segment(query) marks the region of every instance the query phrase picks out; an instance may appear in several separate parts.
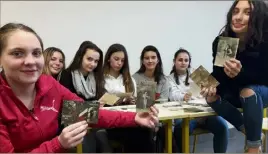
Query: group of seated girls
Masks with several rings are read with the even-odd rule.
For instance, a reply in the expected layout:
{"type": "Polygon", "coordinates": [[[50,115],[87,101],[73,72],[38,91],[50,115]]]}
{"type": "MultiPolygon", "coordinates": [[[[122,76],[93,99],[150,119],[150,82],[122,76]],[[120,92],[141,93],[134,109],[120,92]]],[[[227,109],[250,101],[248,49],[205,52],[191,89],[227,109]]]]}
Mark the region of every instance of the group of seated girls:
{"type": "MultiPolygon", "coordinates": [[[[244,134],[247,140],[245,146],[245,152],[252,153],[260,153],[264,136],[261,132],[262,124],[262,114],[263,108],[267,107],[268,66],[266,63],[268,59],[268,42],[267,35],[268,11],[267,7],[263,1],[240,1],[238,0],[233,2],[227,15],[227,23],[220,35],[215,38],[212,45],[213,64],[217,53],[217,47],[220,37],[232,37],[239,38],[239,44],[236,56],[236,59],[231,59],[226,61],[223,67],[213,66],[212,74],[221,84],[217,87],[203,87],[200,93],[219,116],[214,116],[203,118],[193,119],[190,123],[190,134],[196,127],[208,129],[213,135],[213,151],[223,153],[227,151],[228,141],[228,127],[225,119],[235,126],[235,128],[244,134]],[[242,115],[237,108],[243,108],[243,117],[242,115]]],[[[128,57],[126,49],[122,44],[114,44],[109,47],[104,58],[104,64],[102,64],[102,52],[94,43],[86,41],[82,43],[78,50],[72,63],[67,69],[63,69],[64,65],[64,55],[59,53],[48,58],[46,66],[52,70],[46,73],[53,75],[60,83],[73,92],[85,99],[98,99],[105,92],[113,93],[132,92],[133,96],[126,99],[120,104],[135,104],[134,98],[136,95],[136,85],[145,80],[151,80],[157,82],[157,98],[167,98],[171,101],[187,101],[194,98],[188,93],[189,85],[192,82],[188,75],[192,72],[190,53],[184,49],[179,49],[174,55],[173,61],[174,65],[169,76],[165,76],[163,72],[161,56],[156,47],[149,45],[142,50],[140,58],[141,65],[139,70],[131,77],[129,69],[128,57]]],[[[112,148],[107,140],[120,140],[124,147],[125,152],[154,152],[155,146],[153,138],[155,134],[153,130],[144,128],[114,128],[110,129],[97,129],[88,134],[83,142],[86,152],[93,152],[97,149],[101,152],[111,152],[112,148]],[[90,144],[94,140],[96,145],[90,144]]],[[[181,136],[182,132],[180,119],[175,119],[174,136],[177,149],[175,152],[182,152],[182,140],[181,136]]],[[[163,134],[159,137],[166,138],[163,134]]]]}
{"type": "MultiPolygon", "coordinates": [[[[137,84],[145,80],[155,81],[157,85],[156,97],[175,101],[188,101],[194,98],[188,93],[189,85],[193,82],[188,75],[192,73],[190,53],[184,49],[180,49],[174,54],[172,71],[169,76],[164,76],[160,53],[156,47],[149,45],[142,50],[140,58],[141,65],[139,70],[131,77],[127,50],[122,44],[114,44],[109,47],[105,55],[97,45],[90,41],[84,41],[78,49],[70,65],[65,69],[65,55],[60,49],[53,47],[47,48],[43,53],[43,42],[36,32],[26,25],[13,23],[8,23],[0,28],[0,64],[1,68],[0,83],[0,152],[62,152],[83,143],[83,152],[93,153],[98,152],[114,152],[109,141],[118,141],[124,146],[124,152],[139,152],[146,153],[155,152],[155,134],[160,132],[158,117],[158,109],[154,106],[150,107],[150,112],[136,113],[104,110],[104,103],[99,110],[99,116],[98,123],[94,125],[88,125],[84,120],[65,127],[60,125],[60,116],[63,100],[75,100],[83,102],[83,100],[97,100],[105,93],[133,93],[115,105],[136,104],[135,98],[137,94],[137,84]],[[87,127],[91,128],[89,132],[87,127]]],[[[225,119],[246,136],[245,153],[261,153],[262,140],[264,136],[261,132],[263,119],[262,114],[263,108],[268,107],[268,67],[267,63],[268,57],[268,30],[267,26],[268,20],[268,9],[263,1],[245,1],[235,0],[232,5],[227,15],[227,22],[222,32],[215,39],[212,44],[213,64],[217,53],[218,42],[221,37],[227,37],[240,38],[236,57],[225,62],[223,67],[213,66],[212,74],[221,84],[216,87],[202,87],[201,94],[211,108],[219,115],[217,116],[195,119],[190,122],[190,134],[196,127],[205,128],[214,134],[213,141],[214,152],[223,153],[227,151],[228,139],[228,129],[225,119]],[[243,108],[243,116],[241,113],[237,108],[243,108]]],[[[181,119],[175,119],[174,138],[176,142],[177,152],[181,152],[182,138],[181,119]]],[[[159,137],[165,138],[164,134],[159,137]]]]}
{"type": "MultiPolygon", "coordinates": [[[[65,57],[63,53],[60,49],[53,47],[49,47],[44,51],[45,63],[44,73],[51,75],[64,86],[77,95],[86,100],[98,99],[106,92],[114,94],[119,93],[133,93],[133,96],[128,97],[117,105],[135,104],[135,98],[137,94],[137,90],[136,85],[144,81],[154,81],[157,83],[156,96],[159,98],[168,99],[172,101],[187,101],[192,98],[187,92],[190,80],[189,75],[191,72],[191,57],[189,52],[184,49],[179,49],[174,56],[174,64],[170,76],[165,76],[163,72],[162,61],[160,53],[156,47],[149,45],[142,50],[140,58],[141,64],[140,68],[136,73],[131,76],[130,72],[128,56],[126,48],[120,44],[114,44],[109,47],[104,57],[104,63],[102,65],[103,53],[99,47],[90,41],[84,41],[80,46],[68,68],[65,69],[65,57]]],[[[114,152],[109,141],[114,140],[120,141],[124,146],[124,151],[137,152],[154,152],[155,144],[153,138],[155,133],[151,130],[146,128],[114,128],[110,129],[92,129],[83,140],[83,152],[114,152]],[[134,144],[138,146],[133,147],[134,144]]],[[[191,121],[190,134],[194,128],[200,127],[207,129],[214,134],[214,152],[226,152],[228,136],[228,128],[225,120],[218,116],[212,117],[204,118],[191,121]]],[[[177,152],[181,152],[181,119],[176,119],[175,124],[174,135],[176,140],[177,152]]]]}
{"type": "MultiPolygon", "coordinates": [[[[136,113],[132,112],[109,111],[102,108],[99,109],[98,120],[97,124],[89,124],[84,120],[75,123],[67,126],[61,126],[61,120],[62,102],[65,100],[73,100],[81,103],[85,100],[97,99],[104,93],[104,80],[102,72],[102,52],[94,43],[87,41],[83,42],[76,55],[73,62],[68,69],[64,70],[65,65],[63,52],[56,48],[49,48],[43,53],[43,42],[37,33],[32,29],[24,24],[16,23],[8,23],[0,28],[0,62],[1,66],[0,83],[0,152],[38,152],[55,153],[66,152],[83,142],[84,151],[89,152],[96,152],[97,148],[102,149],[106,152],[112,152],[107,141],[107,137],[121,140],[124,144],[125,152],[152,152],[152,144],[150,136],[150,131],[158,126],[158,110],[155,106],[151,106],[149,111],[136,113]],[[59,78],[60,83],[52,77],[59,78]],[[47,75],[42,72],[45,72],[52,75],[47,75]],[[100,144],[100,148],[95,146],[100,144]]],[[[105,79],[109,79],[115,76],[114,80],[118,79],[119,84],[113,90],[125,92],[135,92],[135,85],[127,71],[128,65],[124,64],[124,57],[128,57],[120,51],[125,51],[124,47],[120,45],[113,45],[109,50],[110,55],[106,57],[106,72],[105,79]],[[120,79],[120,71],[125,69],[120,79]],[[110,66],[116,68],[111,70],[110,66]]],[[[127,98],[126,103],[133,102],[133,98],[127,98]]],[[[107,91],[112,90],[107,88],[107,91]]]]}

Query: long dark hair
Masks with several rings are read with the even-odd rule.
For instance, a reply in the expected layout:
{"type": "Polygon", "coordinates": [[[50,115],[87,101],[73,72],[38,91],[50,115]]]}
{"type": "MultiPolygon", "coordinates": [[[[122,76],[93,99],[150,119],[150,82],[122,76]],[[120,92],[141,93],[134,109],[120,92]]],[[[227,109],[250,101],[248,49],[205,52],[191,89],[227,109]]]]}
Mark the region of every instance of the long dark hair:
{"type": "Polygon", "coordinates": [[[125,87],[125,91],[128,92],[134,92],[134,84],[131,77],[129,67],[128,55],[126,49],[123,45],[119,44],[114,44],[110,46],[107,51],[104,60],[104,64],[103,68],[104,76],[107,76],[109,74],[110,68],[109,60],[113,53],[118,52],[120,52],[119,51],[124,53],[124,64],[120,71],[123,77],[123,83],[125,87]]]}
{"type": "MultiPolygon", "coordinates": [[[[268,28],[267,27],[268,21],[267,23],[268,13],[268,9],[266,4],[261,0],[248,0],[248,2],[250,5],[250,16],[248,25],[248,29],[247,33],[245,37],[245,42],[246,46],[254,46],[262,42],[264,38],[264,33],[267,33],[268,28]],[[253,9],[252,7],[253,5],[253,9]]],[[[233,32],[231,28],[231,24],[232,20],[233,12],[239,0],[236,0],[232,5],[227,14],[226,25],[221,29],[220,34],[220,35],[228,37],[236,37],[234,32],[233,32]]]]}
{"type": "Polygon", "coordinates": [[[97,45],[90,41],[83,41],[75,55],[73,60],[69,66],[66,70],[69,71],[79,70],[82,66],[82,64],[83,58],[86,53],[87,50],[90,49],[91,49],[99,53],[100,56],[99,59],[97,66],[93,71],[94,72],[94,76],[96,81],[96,97],[97,99],[101,97],[103,95],[104,91],[104,82],[102,66],[103,66],[103,53],[102,51],[97,45]]]}
{"type": "MultiPolygon", "coordinates": [[[[181,48],[174,54],[174,60],[173,58],[174,63],[175,63],[177,56],[181,53],[186,53],[188,55],[189,59],[189,64],[188,68],[191,68],[191,57],[190,53],[185,49],[181,48]]],[[[180,84],[179,80],[178,75],[175,64],[174,64],[170,73],[170,74],[174,73],[174,77],[176,84],[180,85],[178,84],[180,84]]],[[[187,69],[186,74],[186,78],[185,85],[188,86],[189,84],[189,73],[190,75],[189,69],[187,69]]]]}
{"type": "Polygon", "coordinates": [[[140,58],[140,65],[141,65],[138,71],[136,72],[139,73],[144,73],[146,70],[146,68],[144,64],[143,65],[143,61],[145,53],[150,51],[155,52],[157,56],[158,62],[155,69],[154,74],[153,73],[156,82],[158,83],[156,84],[159,84],[162,77],[164,76],[161,56],[157,48],[151,45],[149,45],[145,47],[142,51],[140,58]]]}

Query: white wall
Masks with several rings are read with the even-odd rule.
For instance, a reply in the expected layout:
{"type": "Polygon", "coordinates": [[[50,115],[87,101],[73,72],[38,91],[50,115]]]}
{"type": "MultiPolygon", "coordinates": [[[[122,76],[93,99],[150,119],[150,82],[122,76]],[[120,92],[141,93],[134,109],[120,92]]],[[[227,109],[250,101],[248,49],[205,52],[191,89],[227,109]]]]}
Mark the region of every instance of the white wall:
{"type": "Polygon", "coordinates": [[[65,52],[67,59],[67,65],[69,64],[82,41],[86,40],[90,40],[97,44],[100,48],[106,51],[109,46],[114,43],[121,43],[126,47],[130,58],[131,72],[134,73],[139,67],[139,57],[142,50],[146,45],[150,44],[156,46],[160,51],[164,65],[164,70],[167,75],[172,66],[172,61],[174,53],[181,47],[188,49],[192,54],[194,68],[201,64],[210,71],[212,70],[212,41],[219,32],[225,22],[225,17],[228,10],[231,5],[232,1],[149,1],[145,2],[141,1],[82,1],[78,2],[72,1],[45,1],[41,2],[27,1],[1,1],[1,26],[8,22],[21,22],[28,25],[36,30],[43,40],[45,47],[54,46],[61,48],[65,52]]]}

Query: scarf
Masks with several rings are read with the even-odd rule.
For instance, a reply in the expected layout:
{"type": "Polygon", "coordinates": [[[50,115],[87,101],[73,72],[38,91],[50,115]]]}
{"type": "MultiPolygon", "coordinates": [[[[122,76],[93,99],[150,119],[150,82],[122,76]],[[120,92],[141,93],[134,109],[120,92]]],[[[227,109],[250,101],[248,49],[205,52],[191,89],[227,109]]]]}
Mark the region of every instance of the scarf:
{"type": "Polygon", "coordinates": [[[82,95],[87,99],[88,99],[92,98],[96,96],[96,84],[94,74],[95,73],[91,72],[89,73],[86,79],[85,79],[83,75],[80,71],[76,70],[71,72],[72,76],[73,85],[77,93],[77,94],[82,95]]]}

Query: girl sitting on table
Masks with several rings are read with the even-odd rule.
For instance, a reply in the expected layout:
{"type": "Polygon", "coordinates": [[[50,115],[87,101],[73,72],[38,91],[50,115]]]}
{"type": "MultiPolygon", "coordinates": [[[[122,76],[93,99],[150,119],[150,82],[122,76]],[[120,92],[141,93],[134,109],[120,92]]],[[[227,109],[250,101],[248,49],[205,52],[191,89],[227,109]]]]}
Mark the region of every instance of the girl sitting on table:
{"type": "MultiPolygon", "coordinates": [[[[22,24],[14,23],[8,23],[0,28],[0,65],[3,70],[0,75],[0,153],[14,152],[23,153],[29,152],[38,153],[58,153],[63,152],[70,148],[75,147],[83,141],[88,129],[88,124],[85,120],[70,125],[64,128],[58,136],[57,131],[59,127],[58,122],[58,117],[62,108],[62,104],[63,100],[71,100],[84,101],[64,87],[52,77],[47,75],[42,74],[44,65],[43,48],[43,44],[41,38],[29,27],[22,24]]],[[[142,113],[120,112],[111,111],[100,109],[99,114],[98,123],[90,126],[91,127],[111,128],[118,127],[134,127],[138,125],[153,128],[158,124],[158,112],[155,107],[151,107],[151,113],[142,113]]]]}
{"type": "MultiPolygon", "coordinates": [[[[105,88],[107,92],[112,94],[121,93],[131,93],[134,95],[125,99],[116,105],[131,104],[135,104],[135,97],[137,92],[135,80],[130,76],[128,57],[127,51],[123,45],[119,44],[112,44],[108,49],[105,56],[103,69],[105,78],[105,88]]],[[[124,147],[124,152],[139,153],[150,153],[154,152],[154,145],[152,141],[153,137],[152,136],[151,129],[140,127],[129,127],[127,128],[121,128],[107,129],[109,139],[116,140],[120,141],[124,147]]]]}
{"type": "MultiPolygon", "coordinates": [[[[194,97],[187,91],[190,89],[190,85],[193,81],[189,78],[191,65],[191,58],[190,54],[187,50],[183,49],[179,49],[174,56],[174,64],[171,73],[168,77],[169,82],[170,86],[170,97],[169,97],[171,101],[183,101],[187,102],[193,99],[199,99],[194,97]]],[[[210,116],[210,117],[194,119],[190,121],[190,128],[189,132],[192,133],[194,129],[199,128],[205,129],[210,131],[214,135],[213,140],[213,148],[215,153],[225,153],[227,149],[228,141],[228,127],[226,121],[222,117],[218,116],[210,116]]],[[[175,121],[174,134],[177,146],[180,153],[182,152],[182,119],[176,119],[175,121]]]]}
{"type": "Polygon", "coordinates": [[[59,80],[61,73],[62,70],[65,69],[65,56],[62,50],[58,48],[54,47],[47,47],[49,48],[45,49],[43,53],[45,62],[43,73],[49,75],[50,75],[56,79],[57,80],[59,80]]]}
{"type": "Polygon", "coordinates": [[[168,102],[169,92],[169,86],[165,76],[163,72],[162,61],[160,54],[157,48],[153,46],[149,45],[148,44],[142,51],[140,58],[141,65],[140,68],[133,76],[133,77],[138,85],[140,83],[143,81],[155,81],[157,84],[157,89],[156,91],[157,95],[156,99],[162,98],[163,99],[167,99],[168,102]]]}
{"type": "MultiPolygon", "coordinates": [[[[215,88],[216,87],[203,88],[201,93],[206,99],[208,104],[221,116],[235,126],[235,128],[245,134],[247,139],[245,147],[245,152],[252,153],[256,153],[261,152],[262,138],[263,140],[262,133],[263,109],[268,106],[268,67],[267,63],[268,59],[268,9],[264,1],[256,1],[248,0],[242,1],[236,0],[230,8],[227,17],[227,22],[225,27],[220,36],[226,37],[237,38],[239,39],[239,43],[236,58],[228,60],[224,63],[223,67],[213,66],[212,74],[221,84],[215,88]],[[237,108],[242,108],[243,110],[243,116],[237,108]]],[[[217,48],[220,37],[218,35],[212,43],[213,51],[213,64],[217,53],[217,48]]]]}
{"type": "MultiPolygon", "coordinates": [[[[67,69],[62,71],[61,76],[59,82],[69,90],[85,100],[89,101],[92,100],[98,100],[104,93],[104,82],[102,69],[103,59],[103,53],[99,47],[90,41],[83,41],[79,47],[75,55],[73,60],[70,65],[67,69]]],[[[83,152],[86,153],[106,152],[108,153],[112,152],[112,148],[110,147],[109,143],[105,129],[91,129],[89,133],[85,137],[83,143],[83,152]]]]}

